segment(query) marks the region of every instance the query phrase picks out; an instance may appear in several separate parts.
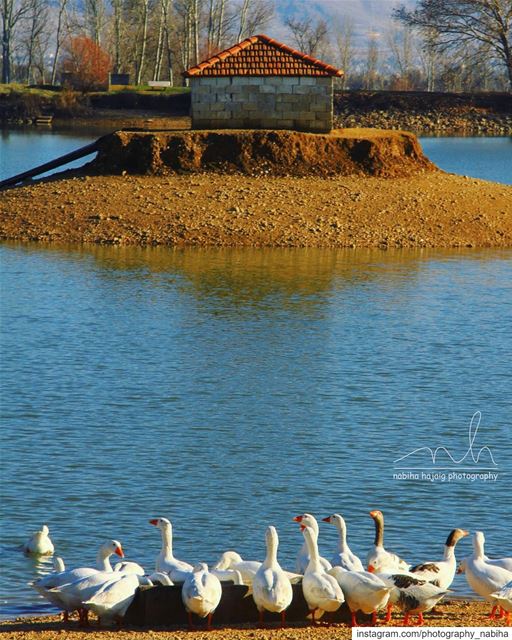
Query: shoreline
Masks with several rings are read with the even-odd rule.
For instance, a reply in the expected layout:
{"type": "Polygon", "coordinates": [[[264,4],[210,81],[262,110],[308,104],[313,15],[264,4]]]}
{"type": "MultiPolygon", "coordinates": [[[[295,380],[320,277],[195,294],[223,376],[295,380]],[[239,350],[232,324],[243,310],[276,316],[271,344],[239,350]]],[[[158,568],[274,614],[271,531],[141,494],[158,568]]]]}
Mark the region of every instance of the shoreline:
{"type": "MultiPolygon", "coordinates": [[[[32,618],[18,618],[14,620],[0,622],[0,633],[6,638],[17,640],[36,637],[42,640],[52,640],[63,637],[63,633],[77,640],[114,637],[120,640],[130,639],[145,640],[158,640],[194,638],[200,640],[213,637],[229,640],[249,640],[254,638],[300,640],[312,637],[348,640],[352,634],[351,628],[344,624],[335,624],[331,626],[320,626],[314,629],[308,624],[291,625],[283,629],[270,626],[264,629],[260,629],[254,625],[236,625],[232,627],[215,627],[215,616],[213,620],[214,629],[210,631],[198,629],[191,631],[187,629],[169,627],[163,628],[155,627],[141,628],[131,626],[117,630],[111,627],[103,627],[99,628],[95,625],[85,629],[79,627],[76,618],[71,619],[69,623],[62,622],[60,615],[32,618]]],[[[484,601],[452,599],[436,606],[435,610],[425,614],[425,626],[450,627],[484,627],[507,628],[503,619],[494,621],[489,618],[490,605],[484,601]]],[[[390,625],[379,624],[375,629],[385,630],[392,626],[401,626],[402,617],[395,614],[390,625]]]]}

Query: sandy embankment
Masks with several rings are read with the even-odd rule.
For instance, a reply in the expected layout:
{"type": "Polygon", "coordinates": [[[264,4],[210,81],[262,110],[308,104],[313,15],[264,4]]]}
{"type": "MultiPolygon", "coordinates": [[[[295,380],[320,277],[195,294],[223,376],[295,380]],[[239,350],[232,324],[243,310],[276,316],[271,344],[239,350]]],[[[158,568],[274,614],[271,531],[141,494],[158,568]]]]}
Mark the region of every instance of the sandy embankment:
{"type": "MultiPolygon", "coordinates": [[[[99,629],[93,625],[90,629],[80,629],[75,621],[65,624],[57,616],[41,618],[20,620],[0,624],[0,632],[4,638],[16,640],[51,640],[69,637],[75,640],[89,640],[96,637],[105,640],[111,637],[117,640],[191,640],[250,640],[254,639],[279,640],[305,640],[310,638],[344,640],[351,638],[351,629],[344,625],[336,625],[314,629],[310,626],[295,626],[284,629],[271,628],[259,629],[252,626],[229,628],[218,628],[210,632],[200,631],[126,628],[118,631],[105,628],[99,629]]],[[[450,627],[473,626],[504,627],[504,621],[493,621],[488,618],[489,607],[487,603],[478,602],[455,601],[438,605],[435,611],[425,614],[425,626],[437,626],[450,627]]],[[[400,618],[395,616],[393,624],[400,625],[400,618]]],[[[378,628],[386,629],[386,625],[378,628]]]]}
{"type": "Polygon", "coordinates": [[[512,247],[512,187],[440,172],[426,159],[412,134],[371,130],[343,130],[334,137],[272,132],[272,137],[254,133],[254,140],[231,138],[232,147],[218,144],[218,132],[180,132],[176,134],[120,134],[92,170],[104,175],[68,175],[27,186],[10,189],[0,193],[0,238],[25,241],[190,246],[362,247],[512,247]],[[192,143],[179,137],[195,135],[192,143]],[[216,153],[223,148],[220,165],[216,153]],[[260,152],[260,163],[253,160],[260,152]],[[151,175],[140,175],[145,168],[151,175]],[[323,143],[331,145],[326,153],[323,143]],[[307,142],[314,138],[314,148],[307,142]]]}

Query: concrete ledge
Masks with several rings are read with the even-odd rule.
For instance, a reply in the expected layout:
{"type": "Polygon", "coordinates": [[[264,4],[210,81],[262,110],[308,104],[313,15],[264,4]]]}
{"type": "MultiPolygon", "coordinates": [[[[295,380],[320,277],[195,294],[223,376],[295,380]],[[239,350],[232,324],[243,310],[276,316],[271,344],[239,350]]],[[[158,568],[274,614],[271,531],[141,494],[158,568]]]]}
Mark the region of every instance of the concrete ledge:
{"type": "MultiPolygon", "coordinates": [[[[222,130],[197,130],[164,132],[120,131],[103,137],[98,143],[99,150],[97,158],[89,166],[100,173],[113,174],[124,172],[143,174],[157,174],[213,171],[238,172],[250,175],[259,174],[263,171],[268,175],[370,175],[384,177],[400,177],[437,169],[425,156],[415,136],[408,132],[367,129],[351,129],[335,130],[330,133],[306,133],[284,130],[222,130]]],[[[220,126],[242,126],[246,119],[237,118],[227,121],[219,121],[220,126]]],[[[310,121],[307,126],[321,128],[322,122],[310,121]]],[[[282,117],[281,122],[290,119],[282,117]]]]}
{"type": "MultiPolygon", "coordinates": [[[[157,586],[153,587],[140,587],[125,616],[125,623],[141,627],[161,627],[184,626],[188,625],[188,618],[181,597],[181,586],[157,586]]],[[[252,596],[246,597],[247,587],[223,583],[222,599],[213,617],[213,626],[231,624],[258,623],[258,612],[252,596]]],[[[295,584],[293,588],[293,600],[287,611],[286,618],[289,623],[305,623],[309,612],[300,584],[295,584]]],[[[333,614],[326,615],[324,619],[334,622],[349,623],[350,615],[346,604],[333,614]]],[[[279,623],[280,615],[265,612],[265,621],[279,623]]],[[[193,616],[194,625],[205,626],[207,621],[193,616]]],[[[362,621],[371,617],[359,614],[358,618],[362,621]]]]}

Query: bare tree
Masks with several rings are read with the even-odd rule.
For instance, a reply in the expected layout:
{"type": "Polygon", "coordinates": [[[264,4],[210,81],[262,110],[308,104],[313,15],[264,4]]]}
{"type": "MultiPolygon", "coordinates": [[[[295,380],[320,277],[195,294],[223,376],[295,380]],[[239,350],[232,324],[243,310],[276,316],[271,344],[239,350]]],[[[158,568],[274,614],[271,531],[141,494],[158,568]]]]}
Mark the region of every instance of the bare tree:
{"type": "Polygon", "coordinates": [[[354,51],[353,47],[354,27],[353,19],[345,16],[342,22],[335,24],[335,35],[338,54],[339,66],[345,72],[339,79],[339,85],[342,90],[345,89],[347,79],[351,71],[352,62],[354,51]]]}
{"type": "Polygon", "coordinates": [[[505,66],[511,91],[512,88],[512,0],[418,0],[417,7],[412,12],[403,6],[394,11],[394,16],[406,24],[423,29],[434,29],[439,36],[435,47],[442,52],[455,51],[477,43],[487,48],[490,57],[505,66]]]}
{"type": "Polygon", "coordinates": [[[60,53],[62,46],[65,37],[63,33],[66,20],[66,14],[67,0],[59,0],[59,4],[57,18],[57,23],[55,37],[55,47],[53,57],[51,76],[51,84],[54,85],[56,81],[56,77],[60,53]]]}
{"type": "Polygon", "coordinates": [[[372,34],[368,41],[368,45],[366,61],[365,78],[364,83],[366,89],[372,90],[377,88],[379,56],[379,50],[376,39],[372,34]]]}
{"type": "Polygon", "coordinates": [[[16,27],[25,17],[29,13],[31,8],[29,3],[25,0],[0,0],[0,16],[2,20],[2,83],[9,83],[11,80],[11,50],[16,27]]]}
{"type": "Polygon", "coordinates": [[[401,29],[395,28],[389,31],[386,38],[388,46],[391,52],[392,64],[397,70],[400,77],[401,85],[401,89],[406,90],[410,89],[410,75],[413,64],[412,45],[412,32],[410,28],[405,27],[401,29]]]}
{"type": "Polygon", "coordinates": [[[25,20],[27,28],[24,31],[24,35],[23,39],[26,52],[26,66],[25,81],[29,84],[34,81],[34,69],[36,54],[41,52],[45,38],[44,33],[48,20],[48,8],[45,0],[28,0],[30,7],[30,11],[25,20]]]}
{"type": "Polygon", "coordinates": [[[149,10],[149,0],[138,0],[137,15],[138,13],[138,33],[137,42],[136,65],[136,76],[135,80],[137,85],[141,83],[143,71],[146,59],[147,38],[149,10]]]}
{"type": "Polygon", "coordinates": [[[254,35],[268,24],[274,16],[275,10],[274,3],[270,0],[251,0],[251,2],[244,0],[244,5],[248,2],[248,7],[243,19],[240,17],[240,26],[238,36],[238,41],[244,38],[254,35]]]}
{"type": "Polygon", "coordinates": [[[312,56],[319,55],[321,50],[328,46],[329,38],[329,31],[327,23],[322,19],[313,21],[308,16],[301,20],[290,17],[285,22],[286,26],[290,29],[293,38],[300,51],[312,56]]]}
{"type": "Polygon", "coordinates": [[[102,34],[105,22],[105,9],[104,0],[85,0],[84,2],[86,27],[91,38],[97,46],[101,45],[102,34]]]}

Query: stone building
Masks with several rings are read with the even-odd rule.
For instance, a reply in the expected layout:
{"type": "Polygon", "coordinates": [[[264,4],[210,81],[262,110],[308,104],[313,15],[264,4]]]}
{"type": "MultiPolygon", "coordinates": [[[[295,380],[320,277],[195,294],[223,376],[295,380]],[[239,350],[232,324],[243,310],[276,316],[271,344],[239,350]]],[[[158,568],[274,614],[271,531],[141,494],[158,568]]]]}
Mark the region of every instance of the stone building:
{"type": "Polygon", "coordinates": [[[332,129],[333,115],[333,77],[340,76],[343,72],[319,60],[295,50],[264,35],[257,35],[246,39],[187,70],[184,74],[190,81],[192,127],[198,129],[240,129],[290,129],[315,132],[327,132],[332,129]]]}

